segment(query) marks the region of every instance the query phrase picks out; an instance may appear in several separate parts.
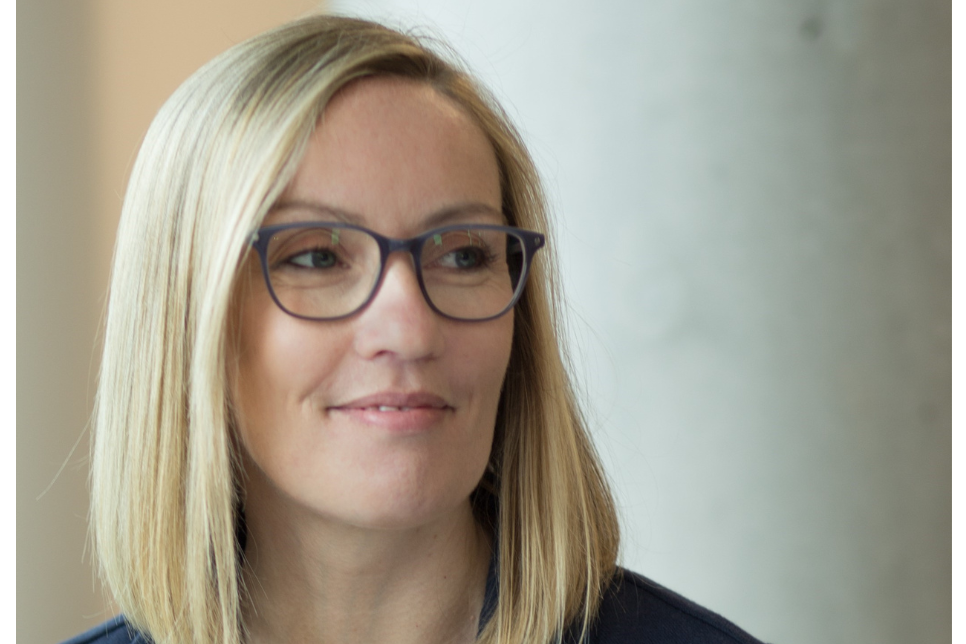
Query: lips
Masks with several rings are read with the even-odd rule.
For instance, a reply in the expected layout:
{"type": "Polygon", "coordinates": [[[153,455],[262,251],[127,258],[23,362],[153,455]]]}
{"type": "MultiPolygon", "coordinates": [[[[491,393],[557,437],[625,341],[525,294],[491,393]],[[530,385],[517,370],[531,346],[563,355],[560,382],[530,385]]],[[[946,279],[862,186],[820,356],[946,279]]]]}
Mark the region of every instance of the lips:
{"type": "Polygon", "coordinates": [[[408,435],[419,434],[440,426],[454,409],[445,399],[434,394],[423,392],[408,393],[396,392],[384,392],[362,397],[329,408],[330,413],[348,420],[355,426],[366,426],[386,430],[393,434],[408,435]]]}
{"type": "Polygon", "coordinates": [[[392,411],[407,411],[415,409],[434,409],[443,410],[451,407],[444,399],[437,395],[425,392],[404,393],[396,392],[383,392],[354,399],[346,403],[330,407],[330,409],[347,410],[363,410],[387,412],[392,411]]]}

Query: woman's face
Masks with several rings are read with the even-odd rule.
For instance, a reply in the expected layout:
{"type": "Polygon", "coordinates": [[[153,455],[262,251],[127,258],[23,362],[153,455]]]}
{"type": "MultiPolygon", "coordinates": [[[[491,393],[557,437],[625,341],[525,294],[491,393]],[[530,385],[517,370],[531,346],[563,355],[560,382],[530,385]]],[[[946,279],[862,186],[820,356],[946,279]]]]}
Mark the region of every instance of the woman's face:
{"type": "MultiPolygon", "coordinates": [[[[374,528],[406,528],[427,524],[461,508],[483,474],[489,458],[500,391],[510,355],[513,313],[485,322],[453,322],[434,313],[423,299],[408,253],[390,255],[379,291],[364,309],[346,319],[320,322],[296,319],[275,306],[261,276],[257,255],[250,253],[239,290],[237,371],[233,374],[232,397],[245,458],[247,495],[277,508],[286,507],[345,525],[374,528]]],[[[499,172],[493,149],[478,126],[457,105],[425,84],[395,78],[361,80],[340,92],[328,106],[294,178],[280,201],[349,213],[356,223],[388,237],[408,238],[434,227],[458,223],[502,224],[499,172]]],[[[305,220],[305,210],[278,208],[267,217],[265,225],[305,220]]]]}

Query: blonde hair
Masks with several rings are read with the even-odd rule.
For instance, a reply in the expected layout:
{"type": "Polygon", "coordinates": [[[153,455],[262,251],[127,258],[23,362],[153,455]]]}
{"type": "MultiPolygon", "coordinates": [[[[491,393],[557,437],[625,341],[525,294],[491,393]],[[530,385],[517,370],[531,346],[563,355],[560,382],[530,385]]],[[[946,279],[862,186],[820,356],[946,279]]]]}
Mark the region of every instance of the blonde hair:
{"type": "MultiPolygon", "coordinates": [[[[293,176],[315,125],[333,94],[353,80],[374,75],[400,76],[428,83],[466,109],[492,142],[500,166],[504,211],[511,225],[549,232],[538,176],[520,138],[502,111],[467,74],[416,39],[370,22],[331,16],[315,16],[286,25],[234,47],[202,68],[176,91],[152,122],[133,169],[118,229],[95,418],[92,485],[92,532],[102,575],[129,621],[159,643],[236,644],[243,640],[241,567],[244,561],[237,536],[240,482],[228,400],[227,371],[231,301],[239,265],[247,253],[250,236],[293,176]]],[[[550,252],[537,261],[516,312],[513,343],[489,469],[472,497],[478,520],[494,530],[499,557],[499,602],[479,641],[518,644],[556,641],[572,623],[586,630],[615,568],[619,533],[614,505],[580,412],[559,345],[558,295],[550,252]]]]}

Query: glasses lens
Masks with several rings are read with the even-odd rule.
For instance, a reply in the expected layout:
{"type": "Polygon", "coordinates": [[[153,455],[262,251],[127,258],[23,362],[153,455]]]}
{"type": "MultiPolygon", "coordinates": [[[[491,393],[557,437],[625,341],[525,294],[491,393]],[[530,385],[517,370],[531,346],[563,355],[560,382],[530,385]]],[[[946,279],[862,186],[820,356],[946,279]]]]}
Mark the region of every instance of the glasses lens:
{"type": "Polygon", "coordinates": [[[434,234],[425,241],[421,250],[421,266],[424,284],[431,303],[443,314],[456,318],[468,320],[485,319],[502,313],[513,301],[523,272],[525,259],[523,240],[516,235],[505,231],[471,227],[434,234]]]}
{"type": "Polygon", "coordinates": [[[268,271],[272,289],[283,308],[296,315],[317,318],[333,318],[348,315],[364,303],[375,286],[380,266],[380,251],[377,241],[367,233],[354,229],[334,227],[291,228],[278,232],[269,241],[267,253],[268,271]]]}

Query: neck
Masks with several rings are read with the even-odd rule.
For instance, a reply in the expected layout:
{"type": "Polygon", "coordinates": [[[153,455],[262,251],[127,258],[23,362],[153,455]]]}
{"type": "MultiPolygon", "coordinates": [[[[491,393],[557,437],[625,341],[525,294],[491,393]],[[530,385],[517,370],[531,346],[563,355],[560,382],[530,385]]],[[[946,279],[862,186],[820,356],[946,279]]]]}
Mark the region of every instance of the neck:
{"type": "Polygon", "coordinates": [[[249,599],[245,608],[246,626],[253,644],[300,641],[323,644],[364,643],[424,644],[474,642],[482,604],[490,554],[489,539],[476,523],[468,500],[454,511],[429,524],[403,529],[375,529],[342,524],[304,511],[271,495],[272,503],[260,503],[260,495],[250,488],[246,500],[247,543],[244,576],[249,599]]]}

